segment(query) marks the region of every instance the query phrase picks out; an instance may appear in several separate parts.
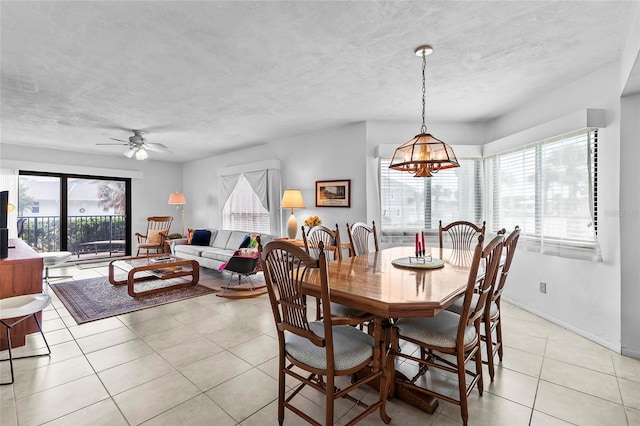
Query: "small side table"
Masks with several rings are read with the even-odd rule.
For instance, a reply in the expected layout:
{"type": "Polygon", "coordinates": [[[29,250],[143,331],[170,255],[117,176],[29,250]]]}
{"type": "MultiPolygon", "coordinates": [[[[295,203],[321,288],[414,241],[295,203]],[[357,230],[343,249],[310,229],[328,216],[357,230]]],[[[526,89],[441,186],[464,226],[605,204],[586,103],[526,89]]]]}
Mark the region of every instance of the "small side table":
{"type": "Polygon", "coordinates": [[[163,252],[166,254],[172,254],[171,251],[171,241],[172,241],[180,238],[166,238],[164,241],[163,252]]]}

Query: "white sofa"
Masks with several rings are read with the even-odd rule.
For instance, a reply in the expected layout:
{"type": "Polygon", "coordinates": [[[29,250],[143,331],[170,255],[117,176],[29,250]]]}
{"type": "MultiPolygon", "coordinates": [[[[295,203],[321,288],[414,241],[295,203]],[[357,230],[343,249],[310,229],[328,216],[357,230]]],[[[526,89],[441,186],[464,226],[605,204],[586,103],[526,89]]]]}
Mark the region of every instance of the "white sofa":
{"type": "MultiPolygon", "coordinates": [[[[170,240],[171,253],[180,258],[195,260],[203,267],[217,270],[232,257],[235,251],[237,250],[247,234],[255,234],[250,232],[235,230],[223,230],[207,228],[200,228],[211,231],[211,238],[208,245],[188,245],[186,238],[170,240]]],[[[266,234],[259,234],[263,245],[274,238],[273,236],[266,234]]]]}

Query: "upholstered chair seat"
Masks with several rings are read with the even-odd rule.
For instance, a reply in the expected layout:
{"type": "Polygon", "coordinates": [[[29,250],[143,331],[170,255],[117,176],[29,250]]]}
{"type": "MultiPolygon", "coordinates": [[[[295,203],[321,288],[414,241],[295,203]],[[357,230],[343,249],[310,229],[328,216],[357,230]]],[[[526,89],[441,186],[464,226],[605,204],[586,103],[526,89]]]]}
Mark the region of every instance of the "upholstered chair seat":
{"type": "MultiPolygon", "coordinates": [[[[334,326],[332,329],[334,349],[334,359],[336,371],[348,370],[360,365],[373,356],[374,342],[372,337],[351,326],[334,326]]],[[[300,362],[317,369],[326,370],[327,368],[326,351],[324,347],[320,347],[312,343],[309,339],[294,334],[290,334],[286,336],[285,345],[285,352],[300,362]]],[[[319,336],[324,337],[324,323],[321,321],[309,322],[310,329],[319,336]]]]}
{"type": "Polygon", "coordinates": [[[348,307],[348,306],[333,302],[330,303],[331,310],[332,316],[345,317],[359,317],[363,315],[368,315],[364,312],[353,308],[348,307]]]}
{"type": "MultiPolygon", "coordinates": [[[[460,318],[458,314],[447,311],[443,311],[434,317],[426,318],[409,318],[397,320],[394,325],[398,327],[400,334],[421,342],[427,345],[446,348],[456,348],[456,339],[460,318]]],[[[465,327],[463,344],[466,346],[471,345],[478,337],[475,329],[472,324],[465,327]]]]}

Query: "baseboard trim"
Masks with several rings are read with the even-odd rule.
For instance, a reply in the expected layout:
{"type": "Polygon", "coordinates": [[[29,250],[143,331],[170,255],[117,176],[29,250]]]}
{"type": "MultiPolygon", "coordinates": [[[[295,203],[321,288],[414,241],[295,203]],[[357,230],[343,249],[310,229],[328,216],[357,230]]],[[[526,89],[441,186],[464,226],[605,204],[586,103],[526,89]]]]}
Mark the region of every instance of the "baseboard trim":
{"type": "Polygon", "coordinates": [[[621,353],[623,356],[632,357],[630,358],[640,359],[640,350],[626,348],[622,348],[621,353]]]}

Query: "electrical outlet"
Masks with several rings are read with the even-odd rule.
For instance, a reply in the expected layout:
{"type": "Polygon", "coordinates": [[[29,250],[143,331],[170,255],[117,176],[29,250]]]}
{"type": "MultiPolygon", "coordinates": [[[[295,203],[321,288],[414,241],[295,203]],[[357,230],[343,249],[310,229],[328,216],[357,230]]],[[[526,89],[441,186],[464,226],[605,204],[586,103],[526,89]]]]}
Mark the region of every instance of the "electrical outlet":
{"type": "Polygon", "coordinates": [[[544,294],[546,294],[547,290],[547,283],[541,281],[539,284],[539,291],[544,294]]]}

